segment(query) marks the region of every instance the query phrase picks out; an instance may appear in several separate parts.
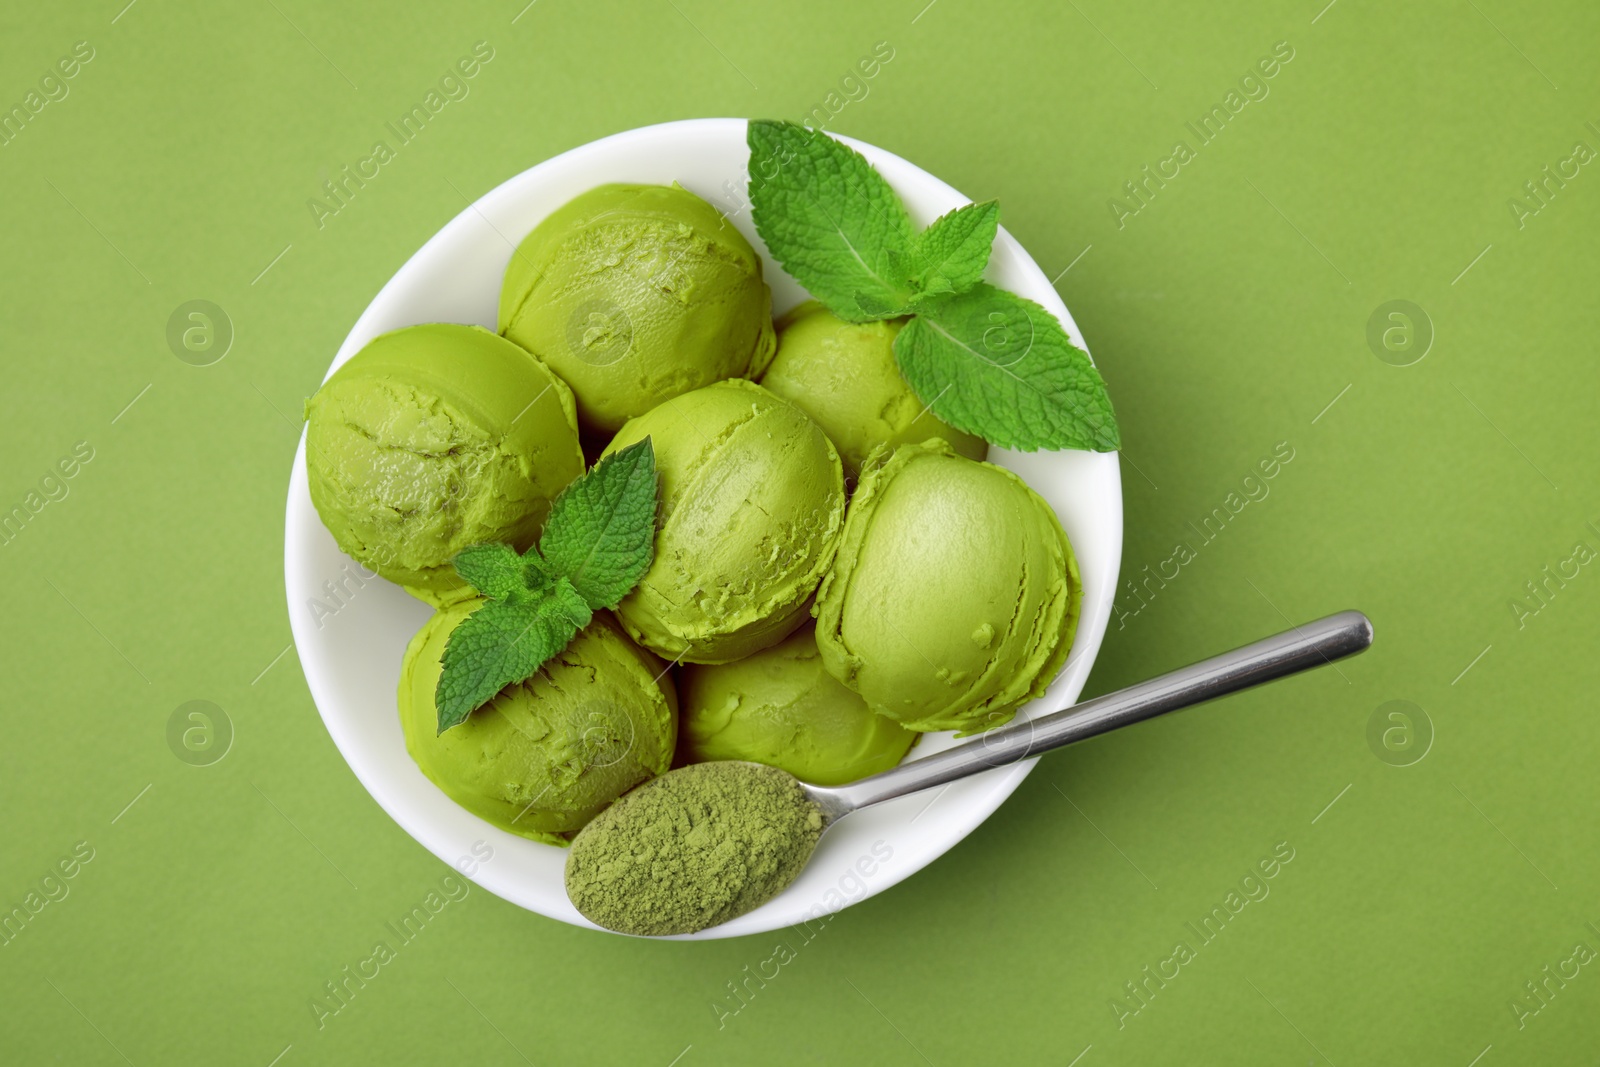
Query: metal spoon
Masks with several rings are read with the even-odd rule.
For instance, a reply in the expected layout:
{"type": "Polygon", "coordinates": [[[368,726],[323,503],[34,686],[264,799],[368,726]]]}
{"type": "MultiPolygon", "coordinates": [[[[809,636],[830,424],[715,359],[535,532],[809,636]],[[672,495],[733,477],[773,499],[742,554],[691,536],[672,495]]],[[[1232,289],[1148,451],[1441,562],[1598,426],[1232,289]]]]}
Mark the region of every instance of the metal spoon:
{"type": "MultiPolygon", "coordinates": [[[[575,839],[567,863],[567,885],[579,910],[598,924],[626,933],[660,935],[693,932],[749,912],[788,886],[807,864],[822,832],[856,810],[1034,756],[1087,738],[1310,669],[1366,650],[1374,635],[1369,618],[1357,611],[1344,611],[1069,708],[991,731],[956,747],[840,787],[808,785],[770,766],[732,761],[692,765],[648,781],[592,821],[575,839]],[[672,803],[673,794],[688,782],[684,775],[725,777],[734,796],[742,789],[771,788],[774,775],[802,791],[821,818],[799,819],[795,826],[765,828],[791,837],[789,856],[759,884],[733,886],[716,907],[685,907],[680,900],[670,908],[651,904],[648,888],[684,868],[670,861],[665,867],[630,867],[605,898],[573,893],[575,870],[592,864],[610,864],[609,876],[616,877],[616,857],[603,858],[602,838],[650,804],[672,803]],[[646,795],[652,799],[640,805],[632,799],[646,795]]],[[[657,842],[647,851],[654,862],[667,853],[692,847],[680,838],[657,842]]],[[[693,885],[680,887],[692,896],[693,885]]]]}
{"type": "Polygon", "coordinates": [[[885,772],[840,787],[801,785],[824,815],[824,829],[855,810],[1038,755],[1050,750],[1316,667],[1366,650],[1374,639],[1371,621],[1360,611],[1343,611],[1072,707],[998,729],[940,753],[903,764],[885,772]]]}

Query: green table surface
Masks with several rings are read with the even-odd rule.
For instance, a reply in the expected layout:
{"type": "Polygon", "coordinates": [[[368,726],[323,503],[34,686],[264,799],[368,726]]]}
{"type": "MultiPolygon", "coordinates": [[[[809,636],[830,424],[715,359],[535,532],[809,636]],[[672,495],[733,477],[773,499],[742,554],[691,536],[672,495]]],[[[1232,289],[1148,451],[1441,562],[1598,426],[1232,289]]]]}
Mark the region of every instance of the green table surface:
{"type": "Polygon", "coordinates": [[[1505,0],[987,3],[960,0],[722,5],[704,0],[366,5],[98,0],[90,4],[9,6],[0,18],[0,107],[21,106],[0,147],[5,405],[0,505],[27,513],[2,539],[5,756],[0,903],[24,910],[0,938],[0,1060],[8,1064],[1060,1064],[1592,1064],[1600,1025],[1600,850],[1595,847],[1600,520],[1595,239],[1600,218],[1600,7],[1505,0]],[[282,517],[300,407],[360,311],[404,260],[469,200],[538,161],[617,130],[694,115],[800,117],[821,107],[831,128],[896,151],[977,198],[999,197],[1007,226],[1055,280],[1109,381],[1126,439],[1124,589],[1087,692],[1102,692],[1337,609],[1360,607],[1376,620],[1377,645],[1359,659],[1051,755],[981,829],[921,874],[843,913],[808,941],[795,932],[702,944],[648,943],[574,929],[472,890],[339,1003],[325,992],[448,873],[370,800],[324,732],[291,646],[282,583],[282,517]],[[481,40],[494,58],[335,215],[307,206],[481,40]],[[223,709],[232,748],[208,766],[178,759],[168,722],[196,699],[223,709]],[[193,299],[220,306],[234,334],[225,358],[174,356],[168,318],[193,299]],[[845,80],[874,49],[893,53],[869,81],[845,80]]]}

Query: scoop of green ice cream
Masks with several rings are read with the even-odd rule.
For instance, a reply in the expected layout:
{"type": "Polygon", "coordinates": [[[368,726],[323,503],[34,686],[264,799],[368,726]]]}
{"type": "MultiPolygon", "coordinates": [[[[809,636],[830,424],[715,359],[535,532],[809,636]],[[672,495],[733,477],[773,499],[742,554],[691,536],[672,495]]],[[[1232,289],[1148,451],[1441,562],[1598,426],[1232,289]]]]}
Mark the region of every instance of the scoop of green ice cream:
{"type": "Polygon", "coordinates": [[[637,588],[622,601],[617,613],[631,635],[674,662],[723,663],[772,645],[792,632],[806,617],[809,600],[833,558],[842,528],[846,496],[839,456],[820,428],[797,408],[748,381],[730,379],[677,397],[628,422],[605,450],[609,454],[650,436],[660,478],[661,511],[653,561],[637,588]]]}
{"type": "Polygon", "coordinates": [[[544,219],[520,244],[507,267],[500,300],[499,331],[549,364],[573,388],[581,422],[591,430],[610,432],[664,400],[719,380],[760,373],[774,351],[770,292],[763,280],[761,260],[738,230],[705,201],[678,186],[612,184],[585,192],[544,219]]]}
{"type": "Polygon", "coordinates": [[[782,768],[804,781],[822,785],[840,785],[894,767],[913,744],[917,734],[870,710],[860,697],[825,671],[811,627],[806,626],[779,644],[725,665],[685,665],[678,674],[681,710],[679,761],[690,763],[724,760],[748,760],[782,768]]]}
{"type": "Polygon", "coordinates": [[[457,803],[500,828],[528,838],[559,844],[629,788],[669,768],[676,738],[677,699],[663,663],[628,639],[605,614],[598,614],[565,649],[528,680],[508,687],[459,725],[438,734],[435,696],[442,656],[451,631],[483,602],[473,599],[439,610],[412,639],[403,660],[398,701],[408,752],[426,776],[457,803]]]}
{"type": "Polygon", "coordinates": [[[840,319],[817,302],[808,300],[779,319],[777,352],[759,383],[797,406],[819,423],[838,449],[848,476],[854,478],[874,448],[944,438],[960,456],[983,459],[988,447],[982,438],[957,430],[935,417],[902,376],[894,359],[893,344],[906,319],[853,323],[840,319]]]}
{"type": "Polygon", "coordinates": [[[882,466],[868,466],[854,497],[835,564],[817,594],[817,640],[828,672],[861,695],[873,710],[918,731],[957,729],[974,733],[1009,721],[1018,705],[1041,694],[1067,659],[1080,609],[1082,589],[1070,544],[1054,511],[1013,472],[956,455],[942,440],[898,447],[882,466]]]}
{"type": "Polygon", "coordinates": [[[378,336],[338,369],[307,403],[307,466],[311,498],[342,551],[431,603],[445,603],[471,594],[449,563],[463,547],[498,540],[525,550],[536,538],[555,495],[585,469],[570,392],[558,378],[525,351],[480,327],[431,323],[378,336]]]}

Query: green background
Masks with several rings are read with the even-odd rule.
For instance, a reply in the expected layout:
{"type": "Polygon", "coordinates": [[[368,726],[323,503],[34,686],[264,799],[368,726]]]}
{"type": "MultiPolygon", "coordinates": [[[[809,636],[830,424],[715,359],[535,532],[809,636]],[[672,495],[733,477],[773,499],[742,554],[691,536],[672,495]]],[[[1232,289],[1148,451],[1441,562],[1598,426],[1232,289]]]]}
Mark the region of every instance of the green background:
{"type": "Polygon", "coordinates": [[[1594,847],[1600,567],[1575,562],[1534,601],[1524,586],[1600,540],[1594,298],[1600,174],[1589,164],[1519,220],[1507,202],[1583,143],[1600,149],[1600,9],[1589,3],[1434,2],[972,3],[481,2],[423,14],[399,5],[98,3],[9,6],[0,18],[0,103],[9,108],[79,39],[96,55],[1,153],[6,394],[0,507],[20,503],[80,440],[95,456],[1,551],[6,724],[0,902],[16,905],[81,840],[95,856],[0,952],[0,1061],[19,1064],[888,1063],[1570,1064],[1594,1061],[1600,966],[1583,966],[1537,1001],[1523,985],[1599,944],[1600,851],[1594,847]],[[778,935],[702,944],[645,943],[568,928],[476,891],[447,910],[319,1031],[309,1001],[448,872],[372,803],[324,733],[289,643],[282,579],[282,517],[299,407],[363,307],[401,263],[470,199],[536,162],[607,133],[706,114],[801,117],[882,40],[895,55],[828,127],[894,150],[976,198],[999,197],[1007,226],[1057,282],[1107,378],[1124,427],[1125,578],[1191,544],[1195,558],[1142,601],[1126,588],[1087,691],[1102,692],[1339,608],[1364,608],[1377,622],[1377,645],[1357,660],[1049,756],[1003,809],[939,863],[828,924],[731,1017],[726,985],[773,956],[778,935]],[[495,59],[321,230],[305,203],[482,39],[495,59]],[[1120,229],[1108,201],[1172,146],[1281,40],[1295,57],[1120,229]],[[200,768],[176,759],[165,730],[175,708],[197,698],[223,707],[236,733],[226,759],[200,768]],[[167,347],[167,317],[193,298],[220,304],[237,334],[220,363],[191,367],[167,347]],[[1282,841],[1295,856],[1209,945],[1187,930],[1282,841]],[[1420,305],[1434,335],[1419,363],[1399,321],[1388,362],[1367,341],[1368,318],[1392,299],[1420,305]],[[1295,458],[1207,544],[1194,530],[1283,441],[1295,458]],[[1183,939],[1197,956],[1121,1026],[1112,1001],[1183,939]],[[1369,720],[1390,700],[1411,701],[1411,729],[1369,742],[1369,720]]]}

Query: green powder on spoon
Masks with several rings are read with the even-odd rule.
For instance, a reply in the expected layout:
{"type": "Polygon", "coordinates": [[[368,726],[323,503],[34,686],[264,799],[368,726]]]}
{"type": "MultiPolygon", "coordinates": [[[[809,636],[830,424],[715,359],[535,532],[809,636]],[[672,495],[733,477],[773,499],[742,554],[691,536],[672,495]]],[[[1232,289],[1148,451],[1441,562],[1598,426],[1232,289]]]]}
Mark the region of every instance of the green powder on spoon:
{"type": "Polygon", "coordinates": [[[621,933],[656,936],[696,932],[745,914],[775,896],[793,880],[809,860],[823,828],[822,813],[791,774],[764,765],[727,761],[692,765],[642,783],[590,822],[574,840],[565,868],[565,887],[576,909],[596,924],[621,933]]]}

